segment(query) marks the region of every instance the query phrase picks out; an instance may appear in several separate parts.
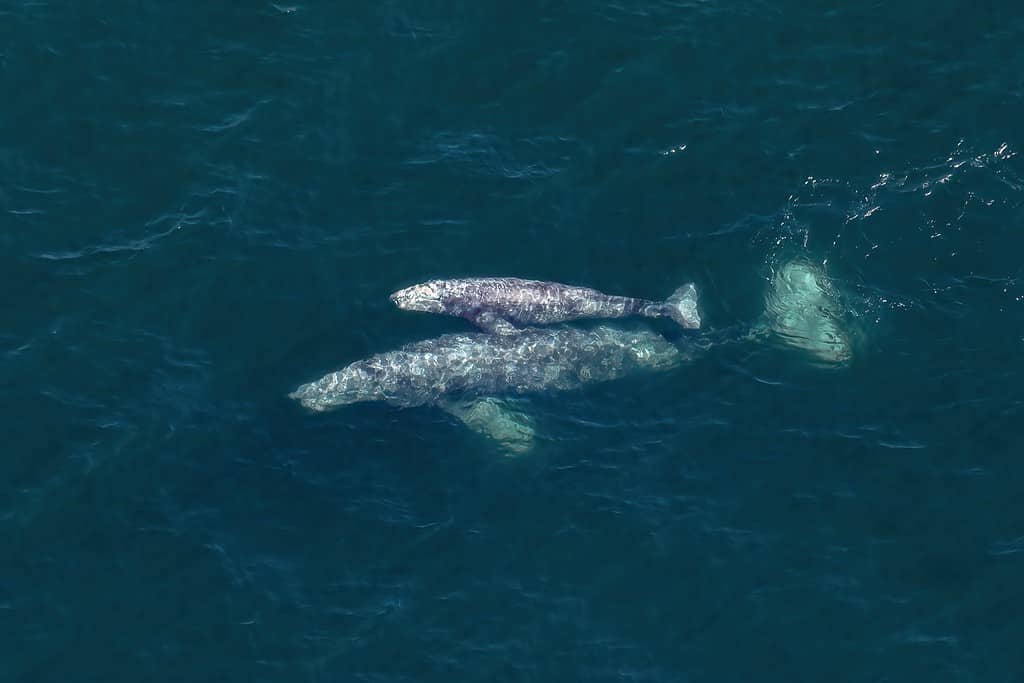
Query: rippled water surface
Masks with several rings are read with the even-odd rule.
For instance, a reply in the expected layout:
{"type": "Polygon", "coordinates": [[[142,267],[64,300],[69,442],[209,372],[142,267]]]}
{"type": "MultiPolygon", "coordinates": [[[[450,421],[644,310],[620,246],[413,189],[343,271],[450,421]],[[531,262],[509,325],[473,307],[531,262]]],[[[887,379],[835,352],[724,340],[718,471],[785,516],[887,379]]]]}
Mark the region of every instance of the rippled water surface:
{"type": "Polygon", "coordinates": [[[607,2],[49,2],[0,0],[0,483],[0,681],[1024,681],[1024,426],[1024,138],[1024,14],[1014,2],[811,3],[782,0],[607,2]],[[848,367],[823,369],[795,348],[727,338],[682,368],[528,399],[537,448],[514,459],[440,410],[365,404],[309,415],[285,397],[294,387],[365,356],[470,326],[459,320],[396,310],[387,294],[432,277],[510,275],[568,282],[657,300],[691,279],[698,284],[706,329],[737,330],[759,317],[775,267],[793,257],[822,267],[840,292],[855,352],[848,367]]]}

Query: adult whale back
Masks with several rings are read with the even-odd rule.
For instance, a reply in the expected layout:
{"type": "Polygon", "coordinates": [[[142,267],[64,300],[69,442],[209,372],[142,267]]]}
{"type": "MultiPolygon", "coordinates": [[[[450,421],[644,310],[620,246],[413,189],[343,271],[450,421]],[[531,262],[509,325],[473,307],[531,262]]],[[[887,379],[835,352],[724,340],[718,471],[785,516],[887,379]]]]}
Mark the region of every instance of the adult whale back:
{"type": "Polygon", "coordinates": [[[664,302],[621,296],[609,295],[594,289],[558,283],[507,277],[435,279],[392,293],[389,298],[401,309],[443,314],[466,318],[486,331],[506,334],[514,332],[514,326],[541,325],[583,319],[612,319],[633,316],[668,317],[684,328],[695,329],[700,327],[696,288],[692,283],[681,286],[664,302]]]}

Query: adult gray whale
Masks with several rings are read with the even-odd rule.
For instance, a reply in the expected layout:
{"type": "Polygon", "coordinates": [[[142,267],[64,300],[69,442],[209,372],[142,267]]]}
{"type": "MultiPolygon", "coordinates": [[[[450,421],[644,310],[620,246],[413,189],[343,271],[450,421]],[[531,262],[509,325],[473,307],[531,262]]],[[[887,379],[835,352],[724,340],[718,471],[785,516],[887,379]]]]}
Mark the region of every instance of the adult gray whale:
{"type": "Polygon", "coordinates": [[[685,329],[700,328],[696,288],[692,283],[680,287],[664,302],[604,294],[594,289],[549,282],[511,278],[465,278],[434,280],[411,286],[393,293],[389,298],[401,309],[445,314],[465,318],[489,332],[508,334],[515,332],[514,326],[539,325],[582,319],[613,319],[638,315],[652,318],[669,317],[685,329]]]}
{"type": "Polygon", "coordinates": [[[577,388],[587,384],[613,380],[634,371],[672,367],[684,358],[681,349],[653,331],[646,329],[623,329],[601,325],[589,329],[562,326],[547,328],[526,328],[513,335],[495,335],[484,333],[446,334],[434,339],[419,341],[353,363],[314,382],[303,385],[289,395],[307,408],[317,411],[363,401],[383,401],[401,407],[435,404],[452,397],[498,396],[577,388]]]}
{"type": "Polygon", "coordinates": [[[530,416],[514,409],[506,398],[551,390],[570,390],[594,383],[610,381],[637,372],[672,368],[687,358],[683,350],[655,332],[644,328],[629,330],[600,325],[588,330],[564,326],[545,328],[527,328],[506,336],[484,333],[450,334],[414,343],[355,362],[316,381],[301,386],[289,395],[311,410],[322,411],[361,401],[382,401],[401,407],[435,405],[449,412],[471,428],[490,437],[515,454],[531,449],[534,432],[530,416]]]}

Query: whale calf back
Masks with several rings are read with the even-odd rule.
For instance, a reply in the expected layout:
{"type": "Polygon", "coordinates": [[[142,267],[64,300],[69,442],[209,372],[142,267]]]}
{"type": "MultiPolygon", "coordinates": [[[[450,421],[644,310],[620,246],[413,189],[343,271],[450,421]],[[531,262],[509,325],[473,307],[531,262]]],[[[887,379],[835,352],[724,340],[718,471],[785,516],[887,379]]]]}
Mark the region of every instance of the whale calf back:
{"type": "Polygon", "coordinates": [[[566,326],[524,329],[517,335],[495,335],[483,333],[449,334],[433,339],[417,342],[355,362],[318,380],[301,386],[289,395],[307,408],[318,411],[361,401],[382,401],[404,407],[442,403],[447,400],[486,396],[495,397],[577,388],[587,384],[608,381],[639,371],[672,368],[685,359],[680,349],[655,332],[645,329],[624,330],[600,324],[592,329],[580,329],[566,326]]]}
{"type": "Polygon", "coordinates": [[[668,317],[684,328],[695,329],[700,327],[696,288],[692,283],[679,288],[664,302],[605,294],[597,290],[558,283],[514,278],[465,278],[434,280],[404,288],[390,295],[390,299],[401,309],[444,314],[466,318],[486,330],[501,333],[512,333],[511,325],[541,325],[588,318],[612,319],[631,316],[668,317]]]}

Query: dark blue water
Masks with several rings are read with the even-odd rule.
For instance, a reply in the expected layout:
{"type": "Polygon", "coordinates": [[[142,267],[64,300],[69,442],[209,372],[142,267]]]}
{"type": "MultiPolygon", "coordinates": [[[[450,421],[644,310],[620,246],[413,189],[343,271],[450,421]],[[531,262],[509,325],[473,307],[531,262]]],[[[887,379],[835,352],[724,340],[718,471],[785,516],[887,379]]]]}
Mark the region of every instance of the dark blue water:
{"type": "Polygon", "coordinates": [[[1024,14],[1016,2],[505,2],[0,2],[0,681],[1024,681],[1024,391],[1024,51],[1024,14]],[[699,284],[708,329],[744,324],[759,315],[772,267],[795,255],[821,265],[841,288],[860,341],[849,368],[822,371],[797,351],[766,343],[725,344],[677,371],[530,399],[540,442],[531,455],[513,459],[439,410],[366,405],[310,416],[284,397],[299,384],[373,353],[468,326],[461,321],[399,311],[386,299],[392,290],[432,277],[518,274],[657,299],[690,278],[699,284]]]}

